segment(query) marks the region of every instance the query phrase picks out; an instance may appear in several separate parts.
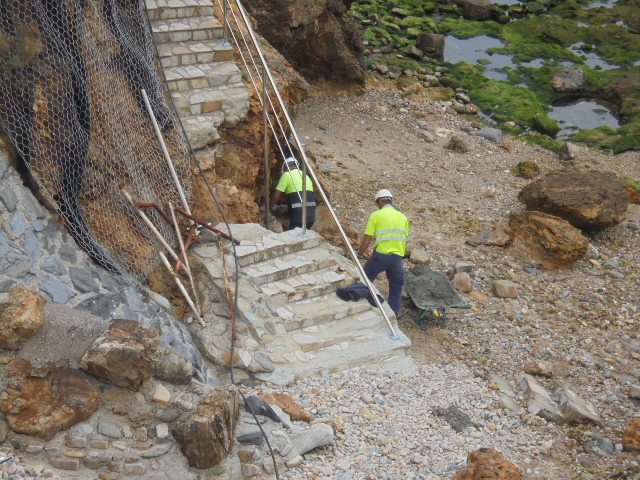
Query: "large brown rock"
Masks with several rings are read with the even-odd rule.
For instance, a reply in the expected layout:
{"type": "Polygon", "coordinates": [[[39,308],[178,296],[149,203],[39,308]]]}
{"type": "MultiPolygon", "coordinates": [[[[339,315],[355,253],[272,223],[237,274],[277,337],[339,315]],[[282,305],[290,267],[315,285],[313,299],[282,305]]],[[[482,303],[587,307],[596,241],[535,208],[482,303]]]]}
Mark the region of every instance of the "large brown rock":
{"type": "Polygon", "coordinates": [[[34,334],[43,324],[44,320],[44,310],[45,300],[39,295],[28,290],[21,286],[16,286],[10,291],[8,302],[0,305],[0,347],[12,350],[17,350],[20,342],[34,334]]]}
{"type": "Polygon", "coordinates": [[[640,418],[632,418],[628,423],[623,435],[622,443],[625,450],[635,453],[640,453],[640,418]]]}
{"type": "Polygon", "coordinates": [[[452,478],[452,480],[522,480],[522,471],[516,466],[504,459],[497,450],[488,448],[482,448],[469,453],[468,457],[467,466],[464,470],[458,471],[452,478]]]}
{"type": "Polygon", "coordinates": [[[624,220],[629,201],[623,185],[617,178],[597,171],[574,172],[565,170],[550,173],[530,183],[522,189],[518,198],[530,210],[536,210],[551,214],[567,220],[575,227],[591,231],[598,231],[619,223],[624,220]]]}
{"type": "Polygon", "coordinates": [[[311,420],[307,413],[302,408],[288,393],[273,392],[275,393],[268,393],[260,395],[259,398],[263,401],[271,405],[276,405],[289,415],[292,421],[302,421],[309,423],[311,420]]]}
{"type": "Polygon", "coordinates": [[[216,387],[202,400],[196,411],[172,429],[172,435],[179,444],[182,451],[191,467],[203,469],[212,467],[220,463],[228,453],[234,441],[234,432],[239,412],[239,399],[238,390],[232,386],[224,388],[216,387]]]}
{"type": "Polygon", "coordinates": [[[416,45],[422,52],[427,57],[439,60],[444,60],[445,37],[441,34],[432,34],[420,33],[416,39],[416,45]]]}
{"type": "Polygon", "coordinates": [[[488,19],[491,14],[492,4],[491,0],[463,0],[459,2],[464,10],[464,16],[470,20],[484,20],[488,19]]]}
{"type": "Polygon", "coordinates": [[[540,212],[533,211],[531,212],[520,212],[511,214],[508,226],[506,230],[511,239],[510,250],[513,255],[539,268],[547,270],[558,270],[568,268],[585,255],[589,244],[588,240],[581,232],[566,221],[560,218],[540,212]]]}
{"type": "MultiPolygon", "coordinates": [[[[340,247],[346,252],[347,250],[341,235],[327,207],[323,205],[319,205],[316,209],[316,218],[313,226],[313,230],[320,234],[324,239],[333,245],[340,247]]],[[[356,249],[359,245],[357,233],[343,217],[339,217],[340,222],[351,244],[356,249]]]]}
{"type": "Polygon", "coordinates": [[[362,56],[364,49],[359,29],[348,12],[350,2],[342,0],[246,0],[244,4],[257,23],[257,30],[273,46],[300,72],[309,80],[346,81],[355,82],[363,86],[365,75],[362,56]]]}
{"type": "Polygon", "coordinates": [[[133,390],[138,390],[143,381],[155,374],[158,378],[175,383],[185,384],[191,380],[192,371],[189,365],[183,357],[172,351],[166,350],[156,332],[145,328],[135,321],[115,319],[110,322],[109,328],[104,335],[97,339],[81,360],[81,369],[95,377],[121,387],[133,390]]]}
{"type": "Polygon", "coordinates": [[[5,415],[10,426],[14,431],[50,440],[57,432],[89,418],[101,405],[100,396],[83,372],[70,368],[64,363],[48,363],[41,367],[33,367],[27,360],[15,359],[8,366],[9,380],[5,389],[0,395],[0,409],[5,415]]]}

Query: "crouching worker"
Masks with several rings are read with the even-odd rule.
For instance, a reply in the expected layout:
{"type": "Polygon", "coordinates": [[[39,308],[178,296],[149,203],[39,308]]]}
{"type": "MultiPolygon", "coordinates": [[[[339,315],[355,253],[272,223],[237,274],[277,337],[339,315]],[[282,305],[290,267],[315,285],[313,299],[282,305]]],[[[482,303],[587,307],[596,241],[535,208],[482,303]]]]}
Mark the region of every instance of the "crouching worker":
{"type": "MultiPolygon", "coordinates": [[[[296,228],[302,228],[303,199],[302,184],[302,172],[299,168],[297,160],[292,157],[288,157],[283,163],[281,171],[282,174],[270,201],[270,207],[273,212],[275,210],[282,194],[286,194],[289,217],[289,230],[296,228]]],[[[306,179],[306,228],[311,229],[315,221],[315,213],[316,207],[311,178],[307,174],[306,179]]]]}
{"type": "Polygon", "coordinates": [[[407,217],[392,206],[392,194],[384,188],[376,194],[375,200],[378,210],[370,215],[366,228],[364,237],[358,250],[358,255],[363,256],[370,244],[371,240],[375,237],[376,241],[373,253],[366,262],[363,268],[368,279],[372,282],[382,271],[386,272],[389,286],[388,304],[397,317],[400,312],[400,304],[402,288],[404,284],[404,269],[402,260],[406,253],[406,245],[409,229],[407,217]]]}

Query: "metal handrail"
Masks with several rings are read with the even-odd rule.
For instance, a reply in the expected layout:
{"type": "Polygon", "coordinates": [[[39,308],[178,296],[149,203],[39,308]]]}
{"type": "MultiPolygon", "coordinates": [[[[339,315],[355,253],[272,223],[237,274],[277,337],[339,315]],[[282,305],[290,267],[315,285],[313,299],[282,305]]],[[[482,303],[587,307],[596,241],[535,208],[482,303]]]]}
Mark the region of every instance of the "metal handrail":
{"type": "MultiPolygon", "coordinates": [[[[260,62],[276,96],[277,102],[283,113],[296,145],[301,155],[304,169],[302,178],[303,186],[302,202],[303,214],[302,235],[306,235],[306,179],[307,169],[314,182],[337,227],[344,242],[360,273],[362,280],[367,286],[375,302],[385,319],[391,331],[390,338],[396,340],[400,339],[378,297],[377,292],[372,283],[368,278],[336,214],[309,161],[280,94],[279,90],[261,50],[245,9],[240,0],[234,0],[253,45],[259,57],[260,62]]],[[[222,0],[224,4],[223,8],[225,33],[230,26],[228,15],[228,0],[222,0]]],[[[266,98],[263,98],[262,105],[266,109],[266,98]]],[[[268,210],[268,200],[264,210],[268,210]]],[[[239,49],[239,42],[234,38],[239,49]]]]}

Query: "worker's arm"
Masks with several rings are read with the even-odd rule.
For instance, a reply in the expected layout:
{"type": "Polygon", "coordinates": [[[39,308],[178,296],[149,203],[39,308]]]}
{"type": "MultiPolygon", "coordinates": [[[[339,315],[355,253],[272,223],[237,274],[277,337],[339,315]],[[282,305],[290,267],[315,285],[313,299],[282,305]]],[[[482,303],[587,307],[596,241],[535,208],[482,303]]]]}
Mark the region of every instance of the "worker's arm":
{"type": "Polygon", "coordinates": [[[275,190],[272,195],[270,201],[270,209],[272,209],[277,205],[280,198],[282,192],[278,190],[275,190]]]}
{"type": "Polygon", "coordinates": [[[358,250],[358,254],[362,255],[366,252],[369,247],[370,244],[373,237],[365,234],[363,239],[358,250]]]}

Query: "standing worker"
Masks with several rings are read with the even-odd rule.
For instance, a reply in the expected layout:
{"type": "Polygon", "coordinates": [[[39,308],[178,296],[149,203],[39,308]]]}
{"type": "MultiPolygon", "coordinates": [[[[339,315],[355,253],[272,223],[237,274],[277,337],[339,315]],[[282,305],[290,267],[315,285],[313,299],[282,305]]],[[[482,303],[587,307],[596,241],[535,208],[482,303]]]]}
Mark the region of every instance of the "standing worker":
{"type": "Polygon", "coordinates": [[[363,257],[374,237],[376,241],[373,253],[364,264],[364,271],[368,279],[372,283],[381,272],[386,272],[389,285],[389,292],[388,303],[397,317],[400,312],[400,302],[402,289],[404,282],[404,269],[402,260],[406,253],[406,243],[409,231],[409,227],[407,217],[392,206],[393,197],[390,191],[383,189],[377,192],[375,199],[378,210],[370,215],[362,242],[358,251],[359,256],[363,257]]]}
{"type": "MultiPolygon", "coordinates": [[[[302,172],[299,168],[297,160],[293,157],[288,157],[283,163],[281,170],[282,174],[270,201],[270,205],[272,212],[276,207],[282,193],[287,196],[287,204],[289,216],[289,230],[296,228],[302,228],[302,208],[303,204],[302,199],[302,172]]],[[[316,206],[313,190],[313,184],[308,174],[306,177],[306,228],[310,230],[314,223],[316,206]]]]}

